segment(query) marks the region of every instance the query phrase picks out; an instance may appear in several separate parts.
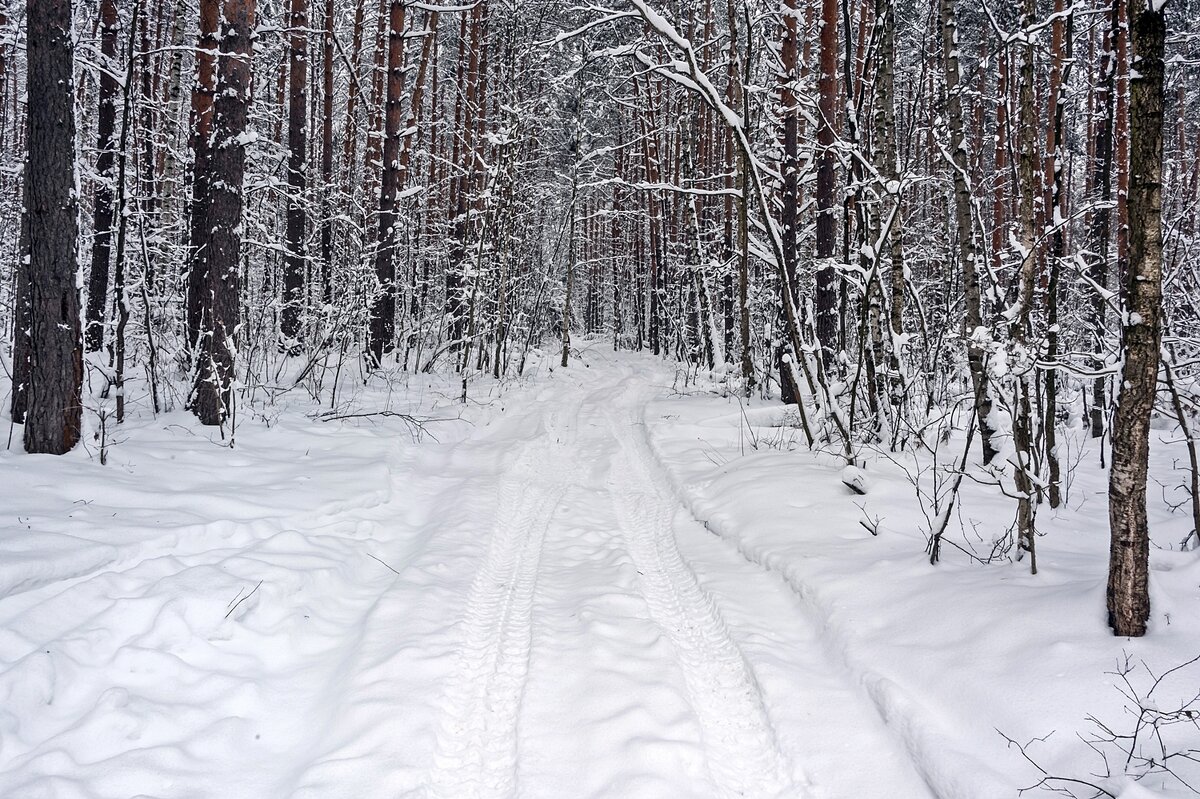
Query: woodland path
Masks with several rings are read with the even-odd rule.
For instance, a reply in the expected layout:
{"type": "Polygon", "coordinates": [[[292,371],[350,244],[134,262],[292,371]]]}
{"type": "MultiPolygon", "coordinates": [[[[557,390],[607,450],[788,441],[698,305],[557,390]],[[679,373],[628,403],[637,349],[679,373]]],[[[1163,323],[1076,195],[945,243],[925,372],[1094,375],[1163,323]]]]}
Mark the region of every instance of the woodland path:
{"type": "MultiPolygon", "coordinates": [[[[449,522],[430,534],[431,548],[458,551],[471,576],[464,600],[443,602],[432,626],[445,655],[432,700],[434,738],[428,776],[408,794],[443,799],[602,797],[625,798],[810,797],[932,797],[900,740],[820,639],[819,626],[781,578],[744,559],[732,545],[712,535],[677,502],[646,438],[645,404],[657,393],[654,377],[619,359],[559,372],[535,400],[510,408],[502,425],[455,445],[452,463],[499,465],[487,477],[465,471],[457,500],[489,509],[470,523],[449,522]]],[[[392,712],[405,712],[400,697],[392,712]]]]}
{"type": "MultiPolygon", "coordinates": [[[[593,349],[573,364],[505,389],[445,439],[413,445],[385,427],[316,425],[302,417],[240,436],[240,448],[181,446],[176,426],[147,426],[125,462],[100,474],[83,458],[60,480],[29,475],[29,541],[48,540],[39,571],[12,585],[0,609],[0,797],[178,796],[231,799],[911,799],[961,799],[939,776],[945,748],[915,745],[909,732],[925,709],[878,700],[882,687],[849,664],[821,608],[804,600],[805,587],[741,555],[737,536],[717,537],[688,512],[651,443],[672,421],[649,409],[673,379],[660,360],[593,349]]],[[[794,509],[797,533],[826,522],[794,509]]]]}

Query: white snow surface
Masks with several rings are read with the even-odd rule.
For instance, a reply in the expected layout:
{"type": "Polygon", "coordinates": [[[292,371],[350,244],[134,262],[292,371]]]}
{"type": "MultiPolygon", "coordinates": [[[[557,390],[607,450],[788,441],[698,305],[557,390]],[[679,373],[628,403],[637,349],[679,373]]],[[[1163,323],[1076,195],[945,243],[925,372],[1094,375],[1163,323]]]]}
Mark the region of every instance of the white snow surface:
{"type": "MultiPolygon", "coordinates": [[[[1146,639],[1114,639],[1105,626],[1106,509],[1103,474],[1087,453],[1073,469],[1067,511],[1041,510],[1040,573],[1031,577],[1025,563],[974,564],[962,551],[986,553],[1012,519],[1012,503],[992,488],[968,481],[941,565],[927,563],[922,514],[902,463],[864,457],[860,475],[872,492],[858,497],[842,484],[842,461],[801,447],[780,406],[682,385],[675,368],[648,357],[605,352],[598,343],[567,369],[539,370],[519,383],[477,385],[463,407],[449,382],[412,378],[394,409],[443,419],[419,442],[392,416],[319,422],[292,405],[242,420],[233,450],[181,412],[127,422],[102,467],[92,445],[60,458],[0,450],[0,797],[90,799],[122,797],[656,799],[1010,799],[1042,777],[1002,736],[1017,740],[1051,774],[1090,780],[1125,798],[1175,796],[1169,780],[1095,776],[1102,763],[1076,735],[1090,733],[1089,713],[1122,729],[1128,718],[1114,671],[1127,655],[1159,674],[1200,653],[1200,570],[1195,553],[1169,550],[1189,526],[1162,502],[1152,508],[1154,616],[1146,639]],[[878,537],[859,525],[877,520],[878,537]]],[[[1182,671],[1184,685],[1154,695],[1163,708],[1190,698],[1197,672],[1182,671]]],[[[1171,450],[1155,445],[1156,480],[1174,486],[1171,450]]]]}

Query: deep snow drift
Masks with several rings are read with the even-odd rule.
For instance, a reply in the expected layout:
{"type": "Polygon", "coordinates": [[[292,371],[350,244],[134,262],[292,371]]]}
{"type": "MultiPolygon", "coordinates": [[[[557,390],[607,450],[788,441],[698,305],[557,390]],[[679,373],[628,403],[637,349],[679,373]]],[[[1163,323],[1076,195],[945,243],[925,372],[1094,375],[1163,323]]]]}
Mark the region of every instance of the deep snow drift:
{"type": "MultiPolygon", "coordinates": [[[[100,465],[94,447],[60,458],[0,451],[0,797],[527,797],[531,799],[748,797],[1001,799],[1043,778],[1007,736],[1053,777],[1084,780],[1121,796],[1184,795],[1181,784],[1156,774],[1130,787],[1117,748],[1096,739],[1102,723],[1121,736],[1135,729],[1137,707],[1121,690],[1147,693],[1158,676],[1200,654],[1200,566],[1194,553],[1173,551],[1190,524],[1168,506],[1180,478],[1170,443],[1155,448],[1153,583],[1152,633],[1143,640],[1113,639],[1103,623],[1107,534],[1104,476],[1088,450],[1074,454],[1067,509],[1039,512],[1039,575],[1001,556],[983,565],[1012,521],[1013,503],[991,486],[968,482],[941,565],[929,566],[917,490],[937,491],[929,462],[864,454],[864,497],[843,486],[837,458],[804,450],[778,407],[683,384],[674,368],[644,356],[614,355],[597,345],[567,369],[538,368],[517,384],[473,386],[465,407],[449,384],[411,376],[404,388],[364,395],[363,403],[434,419],[421,441],[394,415],[315,422],[298,403],[242,416],[233,450],[182,413],[132,419],[100,465]]],[[[1178,710],[1193,697],[1200,668],[1191,665],[1164,678],[1146,704],[1151,714],[1178,710]]],[[[1200,747],[1200,731],[1186,715],[1162,732],[1165,753],[1200,747]]],[[[1184,778],[1198,777],[1193,763],[1167,761],[1184,778]]]]}

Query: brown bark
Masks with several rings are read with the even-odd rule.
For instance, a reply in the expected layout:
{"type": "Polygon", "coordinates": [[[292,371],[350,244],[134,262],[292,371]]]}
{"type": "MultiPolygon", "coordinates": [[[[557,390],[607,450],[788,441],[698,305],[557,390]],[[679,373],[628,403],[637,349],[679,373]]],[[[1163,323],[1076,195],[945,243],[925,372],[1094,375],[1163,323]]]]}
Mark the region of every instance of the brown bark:
{"type": "Polygon", "coordinates": [[[1058,307],[1059,280],[1063,260],[1066,256],[1066,232],[1060,222],[1066,219],[1066,193],[1063,189],[1063,148],[1065,101],[1063,87],[1069,83],[1074,15],[1064,19],[1064,0],[1055,0],[1055,20],[1052,28],[1050,94],[1049,114],[1051,122],[1047,129],[1047,143],[1045,157],[1046,200],[1049,211],[1046,215],[1046,223],[1052,226],[1049,256],[1049,277],[1046,289],[1046,360],[1052,367],[1044,372],[1045,402],[1043,416],[1044,457],[1048,468],[1048,501],[1051,508],[1058,508],[1061,503],[1061,474],[1057,450],[1058,372],[1053,367],[1057,365],[1059,345],[1058,307]]]}
{"type": "Polygon", "coordinates": [[[209,226],[202,230],[196,247],[203,277],[197,372],[189,405],[203,425],[225,424],[233,410],[234,360],[240,316],[240,285],[239,262],[241,250],[242,200],[245,153],[242,138],[246,125],[251,86],[252,35],[256,0],[225,0],[220,35],[220,57],[213,108],[213,130],[209,164],[212,175],[207,194],[197,202],[209,226]]]}
{"type": "Polygon", "coordinates": [[[816,198],[817,208],[816,231],[816,257],[817,261],[815,311],[816,335],[827,367],[833,363],[838,338],[837,277],[833,262],[836,250],[836,187],[834,133],[838,104],[837,58],[838,54],[838,0],[821,0],[820,69],[818,88],[819,100],[816,198]]]}
{"type": "MultiPolygon", "coordinates": [[[[798,237],[799,137],[799,108],[796,90],[799,62],[798,0],[785,0],[783,7],[783,29],[781,53],[781,72],[779,77],[781,161],[779,171],[782,178],[781,195],[780,232],[784,262],[783,267],[787,280],[781,284],[777,325],[781,328],[786,327],[786,303],[794,307],[799,301],[797,294],[798,237]]],[[[801,402],[800,389],[792,377],[797,373],[791,366],[801,354],[792,351],[785,336],[781,336],[775,347],[776,367],[780,376],[779,383],[782,403],[793,404],[801,402]]]]}
{"type": "Polygon", "coordinates": [[[371,308],[370,321],[369,360],[372,366],[377,367],[381,364],[384,353],[392,351],[395,335],[396,287],[394,256],[395,250],[396,199],[399,183],[399,155],[402,119],[401,106],[404,87],[404,74],[402,68],[404,43],[403,36],[406,5],[400,0],[391,0],[389,11],[389,23],[385,125],[379,209],[378,237],[375,258],[375,272],[379,287],[371,308]]]}
{"type": "Polygon", "coordinates": [[[192,142],[193,155],[187,284],[187,344],[189,348],[195,348],[200,332],[204,287],[209,279],[204,270],[208,258],[198,250],[206,238],[210,225],[206,215],[211,203],[212,179],[210,161],[212,147],[214,99],[216,88],[217,50],[218,46],[219,0],[201,0],[199,30],[196,57],[197,76],[191,100],[192,142]]]}

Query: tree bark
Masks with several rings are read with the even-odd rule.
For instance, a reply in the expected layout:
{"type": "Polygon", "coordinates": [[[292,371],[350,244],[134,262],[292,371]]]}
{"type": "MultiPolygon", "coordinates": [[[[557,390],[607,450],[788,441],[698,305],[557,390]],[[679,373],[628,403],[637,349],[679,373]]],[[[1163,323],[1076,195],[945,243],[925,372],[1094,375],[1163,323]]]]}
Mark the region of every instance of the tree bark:
{"type": "Polygon", "coordinates": [[[965,145],[958,51],[956,0],[940,0],[943,70],[947,100],[947,119],[950,136],[950,155],[954,185],[954,206],[959,259],[964,288],[965,310],[962,334],[966,340],[968,364],[974,395],[974,409],[982,443],[983,463],[989,464],[998,452],[993,442],[995,430],[990,418],[993,404],[985,363],[986,353],[978,342],[976,334],[983,326],[983,293],[981,287],[981,267],[972,216],[973,211],[965,145]]]}
{"type": "Polygon", "coordinates": [[[28,291],[30,368],[23,444],[29,453],[63,454],[71,450],[81,437],[82,337],[78,289],[77,217],[72,23],[71,0],[27,0],[27,36],[28,94],[38,101],[29,103],[27,115],[28,159],[25,175],[29,241],[27,276],[20,284],[28,291]]]}
{"type": "MultiPolygon", "coordinates": [[[[1124,0],[1111,0],[1110,21],[1102,42],[1101,74],[1097,89],[1096,104],[1102,107],[1095,139],[1095,151],[1093,163],[1092,188],[1099,206],[1093,213],[1090,229],[1092,255],[1088,265],[1088,276],[1094,284],[1088,324],[1092,338],[1093,369],[1099,370],[1105,367],[1104,349],[1107,302],[1103,292],[1108,287],[1110,246],[1113,160],[1116,95],[1115,84],[1118,39],[1124,37],[1120,10],[1124,0]]],[[[1101,438],[1105,434],[1107,414],[1107,377],[1099,376],[1092,380],[1092,405],[1090,419],[1090,433],[1093,438],[1101,438]]]]}
{"type": "Polygon", "coordinates": [[[387,68],[385,131],[383,146],[383,165],[380,190],[378,238],[375,259],[375,272],[379,287],[370,312],[369,361],[374,368],[381,365],[384,353],[393,350],[395,334],[396,288],[394,257],[396,216],[395,210],[400,174],[399,156],[402,119],[402,98],[404,87],[403,61],[405,5],[401,0],[391,0],[389,14],[389,38],[387,68]]]}
{"type": "Polygon", "coordinates": [[[1143,636],[1149,615],[1148,566],[1149,535],[1146,508],[1150,420],[1156,391],[1161,342],[1162,254],[1163,237],[1161,184],[1163,139],[1165,20],[1161,3],[1128,0],[1128,21],[1136,68],[1130,80],[1130,188],[1128,200],[1130,263],[1126,285],[1124,331],[1124,365],[1113,425],[1112,463],[1109,480],[1110,560],[1107,593],[1108,620],[1115,636],[1143,636]]]}
{"type": "MultiPolygon", "coordinates": [[[[782,180],[780,218],[782,248],[784,260],[783,267],[787,279],[779,288],[788,295],[779,298],[777,328],[781,330],[786,327],[786,304],[791,303],[794,307],[799,301],[797,289],[799,173],[799,107],[796,89],[799,61],[799,9],[796,0],[784,0],[782,11],[783,34],[780,58],[781,68],[778,87],[780,102],[781,126],[780,134],[781,158],[779,169],[782,180]]],[[[781,399],[786,405],[801,402],[800,388],[793,379],[796,371],[792,366],[802,353],[793,352],[786,335],[780,335],[775,347],[776,367],[778,371],[781,399]]]]}
{"type": "Polygon", "coordinates": [[[225,0],[220,35],[220,57],[213,108],[213,132],[209,163],[212,176],[206,197],[200,200],[198,209],[208,223],[196,244],[205,280],[201,293],[200,333],[196,377],[189,405],[203,425],[220,425],[227,421],[232,413],[235,355],[240,314],[240,260],[243,198],[242,194],[245,154],[243,136],[246,126],[251,87],[252,34],[256,0],[225,0]]]}
{"type": "MultiPolygon", "coordinates": [[[[323,56],[321,169],[322,179],[321,193],[322,209],[320,248],[320,273],[322,302],[327,305],[331,300],[331,275],[333,255],[333,206],[332,197],[334,190],[333,164],[334,46],[335,24],[335,9],[334,0],[326,0],[324,6],[323,56]]],[[[348,117],[346,123],[347,128],[354,128],[352,119],[348,117]]],[[[357,83],[357,75],[351,75],[351,84],[357,83]]]]}
{"type": "Polygon", "coordinates": [[[308,105],[308,0],[290,0],[288,20],[289,101],[288,120],[288,181],[281,323],[281,349],[289,355],[299,354],[301,339],[301,316],[305,305],[307,260],[305,250],[307,222],[306,200],[308,159],[307,127],[308,105]]]}
{"type": "Polygon", "coordinates": [[[94,217],[91,267],[89,275],[86,311],[85,344],[87,352],[98,352],[103,345],[105,310],[107,304],[112,244],[115,144],[114,136],[116,95],[119,87],[116,76],[118,17],[116,0],[102,0],[100,8],[101,42],[102,61],[99,71],[100,90],[97,116],[98,154],[96,167],[97,178],[94,197],[94,217]]]}
{"type": "Polygon", "coordinates": [[[191,102],[192,142],[193,157],[192,174],[192,191],[189,226],[188,269],[187,276],[187,346],[193,349],[197,347],[205,299],[203,295],[208,279],[207,271],[208,255],[200,250],[202,243],[208,240],[211,227],[206,215],[211,205],[212,177],[209,161],[212,147],[214,98],[216,90],[217,50],[219,45],[217,35],[220,13],[218,0],[201,0],[198,42],[196,52],[196,66],[197,76],[191,102]]]}
{"type": "Polygon", "coordinates": [[[833,364],[838,337],[837,278],[834,263],[836,248],[836,207],[835,138],[834,125],[837,118],[838,84],[836,72],[838,51],[838,0],[822,0],[822,9],[819,56],[820,70],[818,89],[819,98],[816,202],[817,206],[816,233],[816,258],[817,262],[815,308],[816,335],[827,367],[833,364]]]}

